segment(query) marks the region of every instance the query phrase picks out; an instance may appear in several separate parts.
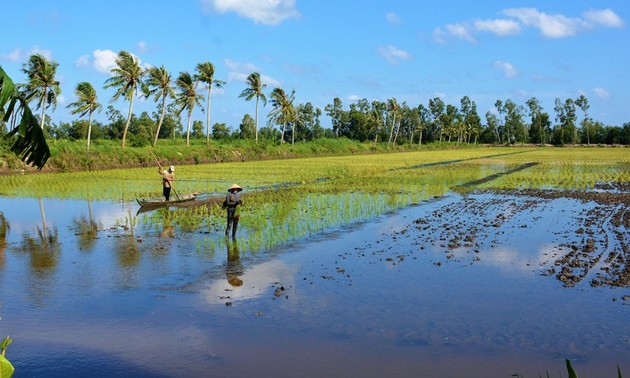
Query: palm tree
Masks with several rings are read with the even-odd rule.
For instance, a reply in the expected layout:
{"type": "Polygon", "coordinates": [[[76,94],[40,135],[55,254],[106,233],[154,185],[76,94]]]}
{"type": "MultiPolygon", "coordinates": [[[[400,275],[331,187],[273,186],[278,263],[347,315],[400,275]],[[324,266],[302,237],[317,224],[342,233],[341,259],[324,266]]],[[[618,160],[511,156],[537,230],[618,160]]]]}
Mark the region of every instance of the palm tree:
{"type": "Polygon", "coordinates": [[[392,118],[392,124],[388,141],[387,148],[389,148],[391,142],[394,134],[394,130],[396,127],[397,116],[399,113],[399,106],[395,98],[392,98],[388,100],[388,109],[392,118]]]}
{"type": "Polygon", "coordinates": [[[147,89],[145,94],[147,97],[153,95],[156,102],[161,99],[161,112],[156,131],[153,146],[156,145],[161,127],[165,116],[166,106],[166,99],[176,97],[172,85],[172,79],[170,74],[163,65],[162,67],[151,67],[147,73],[148,77],[146,81],[147,89]]]}
{"type": "Polygon", "coordinates": [[[284,138],[287,122],[295,122],[295,108],[293,107],[293,103],[295,96],[295,91],[294,89],[289,97],[282,88],[277,87],[272,91],[270,96],[274,109],[270,112],[269,117],[279,124],[283,125],[280,142],[284,144],[284,138]]]}
{"type": "Polygon", "coordinates": [[[180,109],[176,112],[179,116],[183,110],[187,108],[188,114],[187,132],[186,141],[188,147],[190,144],[190,134],[192,117],[192,113],[195,106],[196,105],[202,106],[203,95],[197,93],[196,88],[197,82],[190,73],[185,71],[180,73],[180,74],[176,81],[176,86],[178,90],[175,101],[176,106],[180,109]]]}
{"type": "Polygon", "coordinates": [[[16,86],[12,80],[0,66],[0,120],[15,125],[13,129],[9,130],[6,136],[8,138],[15,137],[15,141],[10,150],[17,155],[27,164],[34,164],[40,171],[51,156],[50,150],[46,142],[42,129],[38,124],[36,117],[33,115],[27,102],[22,95],[16,90],[16,86]]]}
{"type": "Polygon", "coordinates": [[[207,110],[207,119],[206,126],[207,130],[206,135],[206,142],[209,146],[210,138],[210,122],[212,87],[220,88],[226,83],[223,81],[214,79],[214,65],[209,62],[205,62],[197,65],[197,80],[206,84],[208,89],[207,110]]]}
{"type": "Polygon", "coordinates": [[[37,100],[37,109],[41,109],[41,114],[40,127],[43,129],[45,122],[45,111],[51,104],[56,110],[57,100],[57,96],[61,94],[61,90],[59,86],[59,81],[55,80],[56,70],[59,64],[53,61],[48,61],[42,54],[32,54],[29,59],[24,65],[23,71],[27,76],[27,83],[21,86],[27,103],[35,99],[37,100]]]}
{"type": "Polygon", "coordinates": [[[262,83],[260,75],[257,71],[248,76],[246,80],[248,87],[242,91],[239,97],[244,97],[248,101],[249,101],[256,97],[255,129],[255,138],[256,144],[258,141],[258,108],[259,100],[263,100],[263,106],[265,106],[267,102],[267,99],[263,91],[266,86],[267,85],[262,83]]]}
{"type": "Polygon", "coordinates": [[[71,103],[66,107],[73,108],[70,114],[78,114],[82,117],[89,113],[89,116],[87,138],[87,152],[90,148],[92,115],[94,111],[98,111],[102,110],[102,105],[97,102],[97,96],[94,88],[89,82],[79,82],[75,89],[75,94],[77,98],[76,102],[71,103]]]}
{"type": "Polygon", "coordinates": [[[378,140],[378,138],[379,130],[383,122],[382,119],[382,115],[381,111],[377,108],[373,106],[368,115],[369,115],[369,119],[372,125],[372,129],[373,129],[375,134],[374,143],[374,147],[376,147],[378,140]]]}
{"type": "Polygon", "coordinates": [[[104,88],[115,87],[117,91],[110,101],[115,101],[122,96],[129,101],[129,112],[125,126],[122,139],[122,149],[125,147],[126,136],[132,115],[134,95],[138,89],[146,90],[146,86],[143,80],[145,72],[140,66],[138,58],[124,50],[119,52],[116,62],[117,67],[112,69],[113,76],[106,80],[104,88]]]}
{"type": "Polygon", "coordinates": [[[587,138],[587,145],[590,145],[590,139],[588,126],[589,124],[588,113],[587,113],[590,106],[588,102],[588,100],[582,93],[579,98],[575,101],[575,104],[583,111],[584,115],[583,125],[585,128],[585,130],[587,138]]]}

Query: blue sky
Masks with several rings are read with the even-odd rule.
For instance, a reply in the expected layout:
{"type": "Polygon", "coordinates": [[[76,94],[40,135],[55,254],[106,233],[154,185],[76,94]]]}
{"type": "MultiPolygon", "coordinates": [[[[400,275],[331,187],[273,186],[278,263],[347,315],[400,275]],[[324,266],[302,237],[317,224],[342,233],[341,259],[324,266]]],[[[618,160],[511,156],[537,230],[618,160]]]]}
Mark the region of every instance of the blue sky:
{"type": "MultiPolygon", "coordinates": [[[[175,78],[181,71],[193,72],[198,63],[209,61],[215,65],[215,78],[228,82],[223,89],[213,91],[211,115],[212,123],[223,122],[235,130],[246,113],[253,116],[255,103],[238,97],[245,87],[245,77],[255,71],[260,72],[269,92],[276,87],[296,91],[296,104],[309,102],[322,109],[339,96],[345,107],[360,98],[384,101],[392,97],[411,106],[427,105],[429,98],[440,97],[447,103],[459,106],[460,99],[466,95],[476,102],[481,116],[493,109],[495,101],[509,99],[523,106],[530,97],[537,97],[553,119],[554,98],[575,98],[584,93],[590,102],[589,116],[608,125],[620,125],[630,121],[630,58],[628,22],[630,18],[630,4],[626,1],[506,0],[462,1],[370,0],[366,1],[336,0],[309,1],[299,0],[121,0],[79,2],[72,0],[23,0],[4,3],[3,35],[0,41],[0,64],[16,82],[23,82],[25,77],[21,70],[29,55],[38,52],[59,63],[57,74],[62,90],[57,110],[52,114],[53,122],[73,120],[65,106],[75,100],[73,92],[78,81],[89,81],[97,90],[99,100],[106,108],[114,91],[102,89],[117,53],[126,50],[136,55],[144,66],[165,66],[175,78]]],[[[134,113],[155,111],[157,105],[149,99],[134,103],[134,113]]],[[[122,99],[112,104],[126,116],[128,104],[122,99]]],[[[259,110],[261,119],[271,110],[271,104],[259,110]]],[[[325,114],[321,119],[325,127],[331,123],[325,114]]],[[[197,111],[194,119],[205,120],[203,113],[197,111]]],[[[94,118],[106,122],[104,112],[94,118]]]]}

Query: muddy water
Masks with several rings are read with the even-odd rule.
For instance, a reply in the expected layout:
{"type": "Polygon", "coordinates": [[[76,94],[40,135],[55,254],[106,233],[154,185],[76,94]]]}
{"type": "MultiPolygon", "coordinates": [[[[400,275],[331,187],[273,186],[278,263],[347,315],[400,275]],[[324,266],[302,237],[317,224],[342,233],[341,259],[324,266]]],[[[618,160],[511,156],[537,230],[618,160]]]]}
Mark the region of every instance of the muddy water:
{"type": "Polygon", "coordinates": [[[6,233],[0,268],[0,331],[15,339],[7,353],[19,376],[245,377],[343,376],[348,377],[414,376],[457,377],[465,376],[506,377],[517,373],[525,377],[564,376],[564,358],[570,358],[581,376],[616,376],[616,364],[630,373],[630,303],[623,299],[630,292],[624,287],[591,287],[585,279],[569,287],[548,272],[574,238],[573,230],[592,204],[566,198],[544,202],[544,206],[522,205],[527,199],[516,197],[489,198],[483,195],[463,197],[452,195],[357,224],[318,233],[317,237],[265,251],[250,252],[239,243],[220,239],[211,247],[202,241],[207,231],[186,232],[135,218],[136,204],[0,198],[6,233]],[[463,229],[475,239],[458,238],[463,229]],[[497,223],[498,203],[502,204],[501,222],[497,223]],[[495,220],[481,230],[474,227],[495,220]]]}

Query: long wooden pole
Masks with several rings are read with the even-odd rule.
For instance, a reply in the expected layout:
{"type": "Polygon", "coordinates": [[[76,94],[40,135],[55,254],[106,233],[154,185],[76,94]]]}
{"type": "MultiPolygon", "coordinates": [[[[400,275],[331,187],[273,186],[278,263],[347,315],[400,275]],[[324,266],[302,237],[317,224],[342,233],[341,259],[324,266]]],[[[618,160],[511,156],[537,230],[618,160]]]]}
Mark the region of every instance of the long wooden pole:
{"type": "MultiPolygon", "coordinates": [[[[151,150],[149,150],[150,153],[154,159],[158,166],[161,171],[164,171],[159,161],[156,156],[155,156],[151,150]]],[[[174,187],[172,181],[171,181],[167,179],[165,180],[169,181],[169,182],[174,193],[178,199],[178,200],[182,200],[181,199],[174,187]]]]}

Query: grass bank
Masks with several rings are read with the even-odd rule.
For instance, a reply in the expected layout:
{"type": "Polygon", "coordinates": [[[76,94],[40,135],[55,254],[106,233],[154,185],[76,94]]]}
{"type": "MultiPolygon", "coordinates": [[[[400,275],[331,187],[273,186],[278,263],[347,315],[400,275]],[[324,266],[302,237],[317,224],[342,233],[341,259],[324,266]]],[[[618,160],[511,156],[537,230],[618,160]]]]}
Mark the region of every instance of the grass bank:
{"type": "MultiPolygon", "coordinates": [[[[85,149],[85,141],[48,140],[52,155],[42,172],[51,172],[89,171],[133,167],[142,167],[155,165],[151,152],[158,156],[162,164],[184,165],[293,158],[306,157],[363,154],[418,150],[418,145],[388,147],[386,143],[375,145],[371,142],[362,143],[343,138],[336,139],[320,139],[315,141],[279,144],[274,142],[261,141],[257,144],[252,141],[241,140],[223,141],[212,141],[207,146],[205,140],[193,140],[189,146],[182,140],[160,140],[156,147],[126,147],[123,151],[118,141],[104,140],[94,140],[88,153],[85,149]]],[[[35,171],[37,169],[24,165],[17,156],[10,152],[7,142],[0,144],[0,174],[6,174],[35,171]]],[[[467,146],[444,143],[440,144],[422,145],[420,149],[434,149],[465,148],[467,146]]]]}

